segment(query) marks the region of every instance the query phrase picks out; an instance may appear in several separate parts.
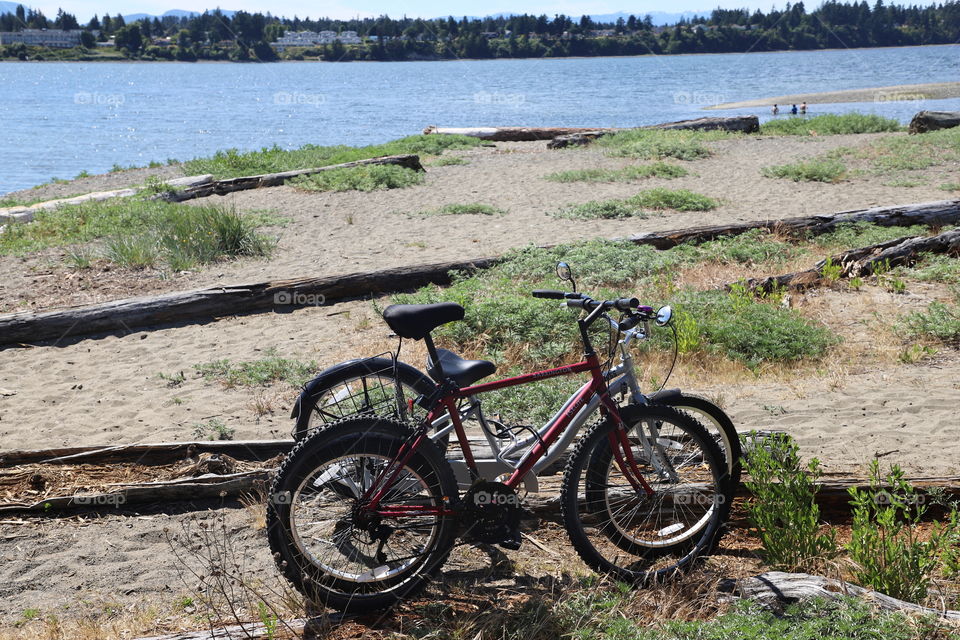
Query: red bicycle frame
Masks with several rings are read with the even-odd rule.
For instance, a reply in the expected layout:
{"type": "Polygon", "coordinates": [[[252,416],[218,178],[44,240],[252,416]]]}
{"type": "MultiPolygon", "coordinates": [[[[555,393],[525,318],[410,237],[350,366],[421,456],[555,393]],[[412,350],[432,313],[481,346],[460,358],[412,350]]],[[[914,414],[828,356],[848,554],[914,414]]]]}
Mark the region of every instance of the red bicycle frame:
{"type": "Polygon", "coordinates": [[[635,490],[651,496],[653,492],[640,472],[629,444],[626,430],[616,405],[612,400],[596,353],[590,352],[578,363],[458,389],[440,399],[425,418],[412,441],[405,443],[398,454],[366,492],[361,500],[367,502],[366,508],[381,516],[392,517],[435,515],[451,515],[456,512],[448,508],[411,505],[394,505],[379,509],[380,503],[404,466],[427,436],[427,427],[446,413],[450,416],[467,465],[475,477],[479,477],[478,469],[457,408],[457,402],[475,395],[561,376],[591,372],[591,382],[579,392],[565,412],[530,449],[504,484],[515,489],[531,469],[546,453],[550,447],[570,425],[576,415],[595,393],[599,396],[602,415],[611,417],[620,428],[610,434],[610,444],[619,468],[635,490]]]}

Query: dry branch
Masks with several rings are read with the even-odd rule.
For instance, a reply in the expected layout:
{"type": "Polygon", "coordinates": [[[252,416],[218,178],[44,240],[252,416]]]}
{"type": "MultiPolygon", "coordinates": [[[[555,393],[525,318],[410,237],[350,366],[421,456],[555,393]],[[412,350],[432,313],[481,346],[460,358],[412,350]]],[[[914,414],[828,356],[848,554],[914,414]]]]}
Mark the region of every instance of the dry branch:
{"type": "Polygon", "coordinates": [[[316,174],[332,170],[370,165],[395,165],[423,172],[425,170],[421,164],[417,155],[406,154],[379,157],[320,167],[294,170],[284,172],[240,177],[207,182],[182,190],[169,192],[159,195],[161,199],[177,202],[214,195],[224,195],[236,191],[283,185],[287,181],[296,177],[316,174]]]}
{"type": "Polygon", "coordinates": [[[846,596],[862,597],[870,601],[878,608],[882,610],[937,616],[943,619],[960,621],[960,611],[939,610],[896,599],[881,593],[838,580],[800,573],[767,572],[754,577],[737,580],[729,580],[721,584],[721,590],[729,592],[741,598],[754,600],[766,606],[778,609],[786,604],[818,598],[834,601],[846,596]]]}

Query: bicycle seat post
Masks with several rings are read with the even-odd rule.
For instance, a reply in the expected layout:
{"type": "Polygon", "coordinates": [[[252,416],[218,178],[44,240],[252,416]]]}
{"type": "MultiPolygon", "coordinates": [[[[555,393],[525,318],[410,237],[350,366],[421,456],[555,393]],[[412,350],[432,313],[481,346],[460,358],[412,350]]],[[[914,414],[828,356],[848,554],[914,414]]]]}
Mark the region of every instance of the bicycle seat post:
{"type": "Polygon", "coordinates": [[[441,382],[444,378],[441,361],[435,346],[432,340],[432,335],[428,331],[423,338],[428,350],[430,361],[437,370],[437,374],[436,379],[441,382]]]}

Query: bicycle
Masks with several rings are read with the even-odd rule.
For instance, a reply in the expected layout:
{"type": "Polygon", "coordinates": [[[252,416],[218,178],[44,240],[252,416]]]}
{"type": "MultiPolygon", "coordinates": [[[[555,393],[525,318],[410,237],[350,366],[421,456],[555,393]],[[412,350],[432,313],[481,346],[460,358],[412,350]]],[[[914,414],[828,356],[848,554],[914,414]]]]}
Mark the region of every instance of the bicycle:
{"type": "MultiPolygon", "coordinates": [[[[648,403],[636,384],[629,343],[649,333],[649,322],[670,323],[670,307],[655,311],[633,298],[599,301],[577,292],[535,291],[535,297],[557,299],[586,313],[576,320],[585,351],[582,362],[492,382],[477,383],[496,371],[491,362],[466,360],[433,345],[431,330],[464,317],[459,304],[394,305],[384,310],[384,320],[401,339],[424,339],[429,353],[431,388],[401,404],[426,414],[413,422],[368,412],[342,419],[301,439],[279,469],[270,492],[267,515],[269,544],[284,575],[306,596],[346,612],[364,612],[389,606],[423,588],[444,563],[458,538],[516,549],[522,544],[519,529],[522,505],[517,489],[537,490],[536,475],[564,454],[589,417],[599,410],[601,417],[576,444],[566,464],[560,489],[561,516],[574,548],[589,567],[623,581],[644,584],[683,569],[709,548],[728,513],[733,490],[727,462],[715,441],[697,420],[670,407],[648,403]],[[521,441],[511,429],[485,418],[477,395],[559,376],[589,373],[591,378],[540,429],[521,441]],[[630,404],[618,406],[587,329],[601,317],[621,334],[618,384],[629,386],[630,404]],[[475,459],[463,425],[464,418],[476,418],[495,455],[489,459],[475,459]],[[446,460],[443,450],[451,433],[456,435],[464,459],[446,460]]],[[[403,398],[401,374],[395,374],[395,400],[403,398]]]]}

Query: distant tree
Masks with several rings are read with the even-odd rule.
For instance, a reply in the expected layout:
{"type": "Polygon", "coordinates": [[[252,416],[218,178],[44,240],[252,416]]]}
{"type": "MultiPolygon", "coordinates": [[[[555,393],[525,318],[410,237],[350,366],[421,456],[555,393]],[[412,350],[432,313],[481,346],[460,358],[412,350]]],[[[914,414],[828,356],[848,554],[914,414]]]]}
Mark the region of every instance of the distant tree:
{"type": "Polygon", "coordinates": [[[24,6],[21,4],[16,7],[15,14],[17,19],[21,26],[26,25],[26,12],[24,6]]]}
{"type": "Polygon", "coordinates": [[[93,49],[97,47],[96,41],[96,37],[88,30],[83,30],[80,35],[81,46],[88,49],[93,49]]]}
{"type": "Polygon", "coordinates": [[[86,28],[91,31],[98,31],[102,28],[99,20],[96,14],[95,14],[88,23],[86,28]]]}
{"type": "Polygon", "coordinates": [[[131,24],[133,25],[123,27],[116,32],[114,41],[117,48],[124,50],[132,56],[138,55],[143,47],[143,41],[141,32],[138,23],[131,24]]]}

